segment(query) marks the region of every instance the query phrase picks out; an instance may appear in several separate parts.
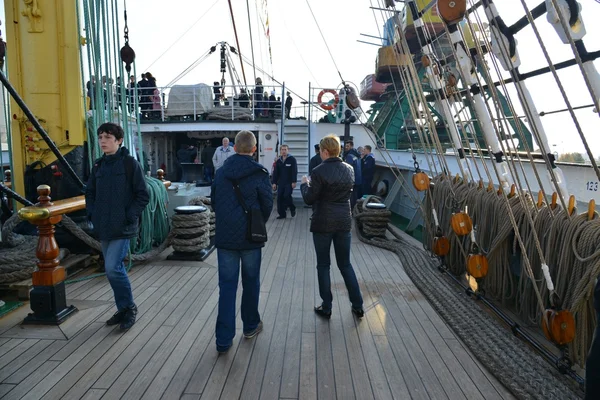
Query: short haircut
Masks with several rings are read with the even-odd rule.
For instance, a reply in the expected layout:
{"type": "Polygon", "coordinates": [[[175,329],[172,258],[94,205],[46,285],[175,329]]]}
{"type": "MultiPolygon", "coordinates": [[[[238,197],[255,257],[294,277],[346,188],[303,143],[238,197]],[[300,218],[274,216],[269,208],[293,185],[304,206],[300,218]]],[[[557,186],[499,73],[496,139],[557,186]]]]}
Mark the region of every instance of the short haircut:
{"type": "Polygon", "coordinates": [[[372,147],[369,145],[365,145],[364,148],[369,150],[371,152],[372,151],[372,147]]]}
{"type": "Polygon", "coordinates": [[[280,147],[280,149],[284,147],[289,149],[289,146],[286,144],[282,144],[280,147]]]}
{"type": "Polygon", "coordinates": [[[331,134],[322,138],[319,145],[321,150],[327,150],[330,156],[335,157],[339,156],[341,148],[340,140],[335,134],[331,134]]]}
{"type": "Polygon", "coordinates": [[[354,146],[354,144],[353,140],[348,140],[344,143],[346,144],[350,144],[350,145],[354,146]]]}
{"type": "Polygon", "coordinates": [[[237,153],[247,154],[252,152],[253,149],[256,145],[256,138],[254,134],[250,131],[242,130],[236,135],[235,140],[235,144],[237,153]]]}
{"type": "Polygon", "coordinates": [[[97,134],[98,136],[104,133],[112,135],[118,140],[124,138],[124,132],[121,126],[117,124],[108,122],[103,124],[99,126],[97,130],[97,134]]]}

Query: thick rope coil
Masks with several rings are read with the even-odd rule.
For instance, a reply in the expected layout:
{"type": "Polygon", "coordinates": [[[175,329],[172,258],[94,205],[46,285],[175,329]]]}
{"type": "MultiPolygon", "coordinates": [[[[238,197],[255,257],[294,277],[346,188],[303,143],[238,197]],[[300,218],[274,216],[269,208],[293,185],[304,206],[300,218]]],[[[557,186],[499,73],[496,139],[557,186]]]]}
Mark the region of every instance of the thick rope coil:
{"type": "Polygon", "coordinates": [[[364,199],[359,199],[355,205],[353,212],[354,216],[355,216],[358,228],[366,235],[370,237],[385,236],[388,224],[391,218],[391,212],[386,209],[375,209],[367,208],[366,205],[370,203],[378,203],[383,204],[383,200],[376,196],[369,196],[364,199]]]}
{"type": "Polygon", "coordinates": [[[210,225],[210,237],[215,236],[216,220],[214,211],[212,207],[212,203],[210,198],[206,197],[198,196],[200,197],[195,197],[191,199],[188,203],[188,205],[203,205],[207,207],[210,213],[209,223],[210,225]]]}

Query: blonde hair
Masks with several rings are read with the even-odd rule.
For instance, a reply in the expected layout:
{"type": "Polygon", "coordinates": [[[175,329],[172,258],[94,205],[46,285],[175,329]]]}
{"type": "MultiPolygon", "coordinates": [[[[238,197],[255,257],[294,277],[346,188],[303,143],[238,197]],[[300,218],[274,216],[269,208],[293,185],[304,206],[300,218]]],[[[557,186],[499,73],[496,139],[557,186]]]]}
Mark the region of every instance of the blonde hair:
{"type": "Polygon", "coordinates": [[[246,130],[242,130],[237,134],[235,138],[235,142],[236,152],[240,154],[248,154],[253,152],[253,149],[256,145],[256,139],[255,135],[251,132],[246,130]]]}
{"type": "Polygon", "coordinates": [[[321,139],[319,146],[320,146],[320,150],[327,150],[330,156],[334,157],[338,157],[340,153],[341,147],[340,139],[334,134],[330,134],[321,139]]]}

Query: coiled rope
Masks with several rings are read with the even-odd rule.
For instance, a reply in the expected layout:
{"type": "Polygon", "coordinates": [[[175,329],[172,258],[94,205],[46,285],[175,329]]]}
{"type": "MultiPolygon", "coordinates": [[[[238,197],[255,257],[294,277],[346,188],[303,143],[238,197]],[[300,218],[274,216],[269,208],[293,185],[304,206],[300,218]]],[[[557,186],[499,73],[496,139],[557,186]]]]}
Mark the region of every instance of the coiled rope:
{"type": "Polygon", "coordinates": [[[358,237],[363,242],[392,251],[398,255],[408,276],[457,335],[486,367],[518,398],[529,399],[577,399],[581,397],[568,379],[545,362],[525,344],[510,333],[473,301],[466,301],[463,291],[458,291],[449,284],[437,270],[438,262],[424,251],[406,241],[392,229],[387,228],[396,238],[392,240],[380,237],[368,238],[358,230],[358,237]]]}

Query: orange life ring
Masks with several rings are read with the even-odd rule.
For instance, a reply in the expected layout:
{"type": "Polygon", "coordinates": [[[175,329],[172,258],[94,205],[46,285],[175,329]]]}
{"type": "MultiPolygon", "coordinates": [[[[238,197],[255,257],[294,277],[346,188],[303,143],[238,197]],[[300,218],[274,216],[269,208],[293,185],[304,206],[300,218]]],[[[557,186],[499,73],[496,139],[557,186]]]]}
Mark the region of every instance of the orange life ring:
{"type": "Polygon", "coordinates": [[[331,110],[335,108],[336,108],[339,103],[339,96],[337,92],[333,89],[324,89],[319,93],[317,101],[319,102],[319,106],[325,110],[331,110]],[[329,93],[333,95],[334,95],[334,104],[332,105],[327,103],[323,103],[322,98],[325,93],[329,93]]]}

